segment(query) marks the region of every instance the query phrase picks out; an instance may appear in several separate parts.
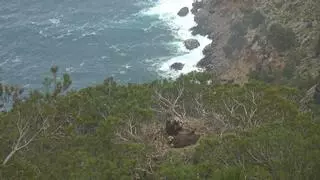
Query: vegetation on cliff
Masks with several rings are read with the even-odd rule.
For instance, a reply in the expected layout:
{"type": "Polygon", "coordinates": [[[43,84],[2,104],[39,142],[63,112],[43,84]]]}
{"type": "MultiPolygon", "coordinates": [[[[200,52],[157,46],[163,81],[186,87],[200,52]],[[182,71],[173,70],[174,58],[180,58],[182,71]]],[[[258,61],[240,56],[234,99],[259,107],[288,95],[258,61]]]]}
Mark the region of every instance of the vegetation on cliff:
{"type": "MultiPolygon", "coordinates": [[[[298,109],[302,93],[297,89],[254,81],[242,86],[220,83],[211,74],[194,72],[180,77],[176,80],[158,80],[151,83],[120,85],[108,77],[102,84],[77,91],[67,90],[71,82],[66,74],[61,82],[56,81],[56,69],[51,69],[54,78],[48,81],[46,91],[31,91],[28,98],[17,97],[13,108],[0,114],[0,155],[2,163],[0,167],[0,179],[161,179],[319,179],[320,135],[319,117],[315,111],[303,112],[298,109]],[[166,114],[173,113],[180,117],[186,127],[194,128],[196,134],[200,135],[200,140],[194,145],[176,149],[169,146],[165,133],[165,123],[170,117],[166,114]]],[[[10,92],[7,97],[15,95],[10,92]]]]}
{"type": "Polygon", "coordinates": [[[33,90],[28,93],[17,87],[0,84],[0,161],[0,179],[179,179],[215,179],[219,180],[252,179],[274,179],[313,180],[320,179],[320,87],[317,69],[320,51],[320,37],[317,25],[320,4],[317,0],[283,2],[277,1],[220,1],[209,0],[205,1],[195,1],[192,13],[196,14],[195,20],[200,24],[193,29],[193,33],[208,34],[214,41],[206,49],[207,55],[202,62],[203,66],[212,65],[212,59],[222,62],[232,60],[231,67],[228,71],[221,67],[222,73],[234,75],[230,79],[244,75],[249,78],[240,85],[221,82],[214,72],[193,72],[181,76],[175,80],[165,79],[142,84],[117,84],[112,78],[108,78],[101,84],[76,91],[69,89],[72,82],[68,74],[58,77],[58,67],[51,67],[52,78],[45,78],[43,90],[33,90]],[[307,24],[296,21],[296,16],[303,17],[308,20],[307,24]]]}
{"type": "Polygon", "coordinates": [[[274,83],[280,83],[294,85],[311,81],[318,76],[320,68],[319,59],[319,19],[320,15],[319,10],[320,4],[318,0],[311,0],[303,1],[299,0],[289,1],[260,0],[252,1],[245,1],[241,0],[229,1],[205,0],[207,1],[196,1],[193,5],[192,11],[195,16],[195,20],[201,19],[196,26],[192,29],[194,34],[201,34],[208,35],[212,40],[211,53],[206,55],[198,65],[209,70],[216,66],[214,70],[218,72],[223,79],[232,80],[240,84],[248,81],[248,75],[257,77],[261,80],[274,83]]]}

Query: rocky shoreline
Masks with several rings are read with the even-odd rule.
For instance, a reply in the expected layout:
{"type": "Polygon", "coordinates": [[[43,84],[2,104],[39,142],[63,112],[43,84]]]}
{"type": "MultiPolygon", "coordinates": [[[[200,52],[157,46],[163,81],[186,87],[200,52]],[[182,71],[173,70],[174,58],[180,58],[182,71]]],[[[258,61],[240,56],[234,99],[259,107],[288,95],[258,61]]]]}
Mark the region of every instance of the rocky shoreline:
{"type": "MultiPolygon", "coordinates": [[[[204,57],[197,62],[197,67],[210,71],[214,70],[222,79],[231,80],[241,83],[246,82],[250,73],[255,72],[258,74],[273,74],[276,72],[284,72],[289,69],[292,72],[287,76],[304,75],[305,70],[314,77],[320,68],[319,58],[320,50],[320,30],[319,15],[315,8],[320,4],[313,0],[307,0],[307,4],[300,1],[284,2],[268,0],[244,1],[203,0],[202,0],[196,0],[192,5],[192,9],[190,10],[184,7],[176,14],[182,17],[189,13],[194,14],[194,20],[197,25],[190,29],[193,35],[200,35],[208,37],[212,42],[202,50],[204,57]],[[315,9],[307,14],[304,13],[310,9],[315,9]],[[307,66],[312,62],[313,66],[307,66]]],[[[198,46],[185,47],[191,50],[198,46]]]]}
{"type": "MultiPolygon", "coordinates": [[[[188,38],[190,39],[185,39],[183,42],[184,46],[187,50],[191,51],[200,47],[200,42],[195,38],[188,38]]],[[[183,7],[177,12],[177,16],[184,17],[191,13],[194,15],[194,19],[196,19],[196,17],[194,13],[194,4],[195,6],[194,2],[191,10],[187,7],[183,7]]],[[[178,71],[182,70],[185,64],[184,64],[180,62],[175,62],[170,65],[170,69],[173,70],[178,71]]],[[[209,55],[211,50],[210,49],[209,47],[211,47],[211,43],[210,42],[203,50],[203,55],[209,55]]],[[[193,36],[197,35],[199,33],[196,33],[196,29],[198,26],[198,25],[190,29],[191,32],[193,36]]],[[[202,36],[206,36],[205,34],[201,34],[202,36]]],[[[202,67],[198,65],[197,65],[197,67],[202,67]]],[[[197,22],[196,20],[195,22],[197,22]]]]}
{"type": "MultiPolygon", "coordinates": [[[[211,13],[214,13],[214,11],[205,9],[205,7],[209,1],[194,1],[190,10],[186,7],[182,7],[176,14],[181,17],[185,17],[188,13],[192,13],[194,16],[194,21],[198,24],[190,29],[192,35],[199,35],[204,36],[211,40],[212,42],[206,45],[202,52],[204,56],[203,58],[199,60],[196,66],[200,68],[208,70],[212,70],[217,67],[218,67],[218,63],[213,63],[213,61],[216,57],[216,53],[214,52],[214,48],[216,45],[216,33],[214,30],[215,26],[210,24],[209,22],[213,22],[214,18],[211,17],[211,13]]],[[[192,50],[199,47],[201,43],[195,39],[187,39],[183,42],[185,47],[185,48],[191,51],[192,50]]],[[[178,62],[174,62],[169,68],[178,71],[183,69],[184,64],[178,62]]]]}

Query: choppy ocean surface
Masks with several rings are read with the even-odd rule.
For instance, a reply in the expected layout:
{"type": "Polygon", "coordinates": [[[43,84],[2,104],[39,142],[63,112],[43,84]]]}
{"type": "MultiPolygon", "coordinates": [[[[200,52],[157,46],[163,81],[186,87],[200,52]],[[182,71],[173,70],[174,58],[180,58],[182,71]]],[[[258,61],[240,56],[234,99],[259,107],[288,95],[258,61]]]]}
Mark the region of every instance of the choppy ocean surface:
{"type": "Polygon", "coordinates": [[[193,37],[188,29],[195,25],[191,14],[183,18],[176,15],[180,8],[184,6],[191,7],[192,0],[71,0],[57,0],[51,1],[29,0],[1,0],[0,5],[0,81],[12,84],[18,84],[28,87],[39,88],[44,78],[49,75],[49,68],[53,65],[58,65],[61,73],[67,72],[71,75],[73,82],[73,88],[79,88],[102,82],[107,77],[113,76],[117,80],[121,82],[134,82],[139,83],[153,80],[160,77],[174,77],[181,73],[186,73],[196,69],[194,64],[203,57],[201,52],[204,46],[210,43],[208,39],[200,36],[194,37],[200,41],[201,46],[193,51],[186,50],[183,45],[183,40],[193,37]],[[181,62],[186,64],[183,70],[179,72],[170,71],[169,66],[175,62],[181,62]]]}

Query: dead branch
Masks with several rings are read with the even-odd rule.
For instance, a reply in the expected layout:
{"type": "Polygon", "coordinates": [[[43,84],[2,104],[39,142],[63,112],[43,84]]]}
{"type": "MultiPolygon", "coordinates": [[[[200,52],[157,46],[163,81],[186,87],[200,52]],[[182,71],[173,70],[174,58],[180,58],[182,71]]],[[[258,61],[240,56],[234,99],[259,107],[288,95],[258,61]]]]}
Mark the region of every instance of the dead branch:
{"type": "Polygon", "coordinates": [[[27,147],[30,143],[34,141],[37,136],[46,128],[47,124],[48,118],[44,118],[40,126],[35,132],[31,132],[31,126],[30,121],[32,121],[33,120],[28,120],[24,118],[21,117],[21,113],[19,111],[18,114],[18,118],[16,124],[16,125],[19,135],[16,141],[12,146],[12,150],[11,151],[4,160],[2,164],[2,165],[6,165],[7,163],[12,157],[15,153],[22,149],[27,147]]]}
{"type": "Polygon", "coordinates": [[[223,99],[222,101],[224,105],[227,114],[226,115],[237,120],[242,123],[243,126],[250,127],[254,127],[258,125],[258,119],[254,119],[255,116],[258,110],[258,105],[256,101],[256,96],[255,92],[251,91],[250,92],[245,94],[245,102],[249,103],[250,104],[246,104],[235,97],[229,98],[226,100],[223,99]]]}
{"type": "Polygon", "coordinates": [[[178,95],[172,100],[171,101],[168,97],[164,97],[158,90],[155,90],[155,94],[159,103],[159,105],[162,110],[162,112],[170,113],[172,115],[179,118],[182,122],[184,118],[185,119],[186,112],[184,106],[184,104],[180,105],[178,105],[178,101],[179,101],[184,92],[184,87],[182,87],[178,89],[178,95]],[[182,109],[182,112],[179,112],[177,111],[178,107],[181,111],[182,109]]]}
{"type": "Polygon", "coordinates": [[[195,98],[194,99],[195,103],[196,101],[196,109],[198,113],[199,114],[203,117],[208,116],[208,112],[206,111],[202,102],[203,102],[202,98],[202,94],[198,93],[197,93],[195,98]]]}
{"type": "Polygon", "coordinates": [[[61,131],[63,127],[63,122],[55,121],[54,125],[49,122],[51,119],[55,119],[56,115],[57,114],[53,114],[53,116],[46,115],[43,113],[43,109],[40,104],[33,108],[35,114],[31,115],[24,116],[21,110],[18,110],[15,124],[17,131],[17,137],[12,145],[10,153],[6,156],[1,165],[6,165],[13,156],[18,152],[28,148],[40,135],[45,135],[46,137],[51,136],[56,139],[56,135],[61,136],[65,135],[61,131]]]}
{"type": "Polygon", "coordinates": [[[116,132],[115,135],[121,140],[126,142],[131,140],[142,141],[141,137],[139,136],[137,128],[135,124],[134,123],[134,118],[132,114],[131,113],[126,121],[125,120],[124,126],[121,126],[121,131],[119,128],[116,132]]]}

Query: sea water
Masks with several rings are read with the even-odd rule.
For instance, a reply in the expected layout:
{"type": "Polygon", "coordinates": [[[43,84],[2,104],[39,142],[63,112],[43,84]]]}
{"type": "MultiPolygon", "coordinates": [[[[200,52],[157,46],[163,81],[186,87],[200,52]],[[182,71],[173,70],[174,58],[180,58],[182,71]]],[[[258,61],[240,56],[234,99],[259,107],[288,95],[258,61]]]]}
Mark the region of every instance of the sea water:
{"type": "Polygon", "coordinates": [[[190,12],[186,17],[177,17],[177,12],[184,6],[191,8],[193,0],[90,0],[62,0],[48,1],[30,0],[26,1],[16,0],[2,0],[0,4],[0,81],[11,84],[18,84],[26,87],[37,88],[41,87],[44,78],[50,75],[49,70],[52,65],[59,66],[60,73],[69,73],[73,81],[72,88],[80,88],[100,83],[107,77],[113,76],[117,81],[124,83],[130,82],[139,83],[151,81],[157,78],[170,77],[176,77],[182,73],[187,73],[197,69],[195,65],[202,57],[202,49],[211,42],[205,37],[199,36],[192,36],[189,29],[194,26],[193,16],[190,12]],[[184,47],[183,41],[189,38],[195,38],[202,44],[199,48],[189,51],[184,47]],[[170,64],[180,62],[185,64],[183,71],[170,70],[170,64]]]}

